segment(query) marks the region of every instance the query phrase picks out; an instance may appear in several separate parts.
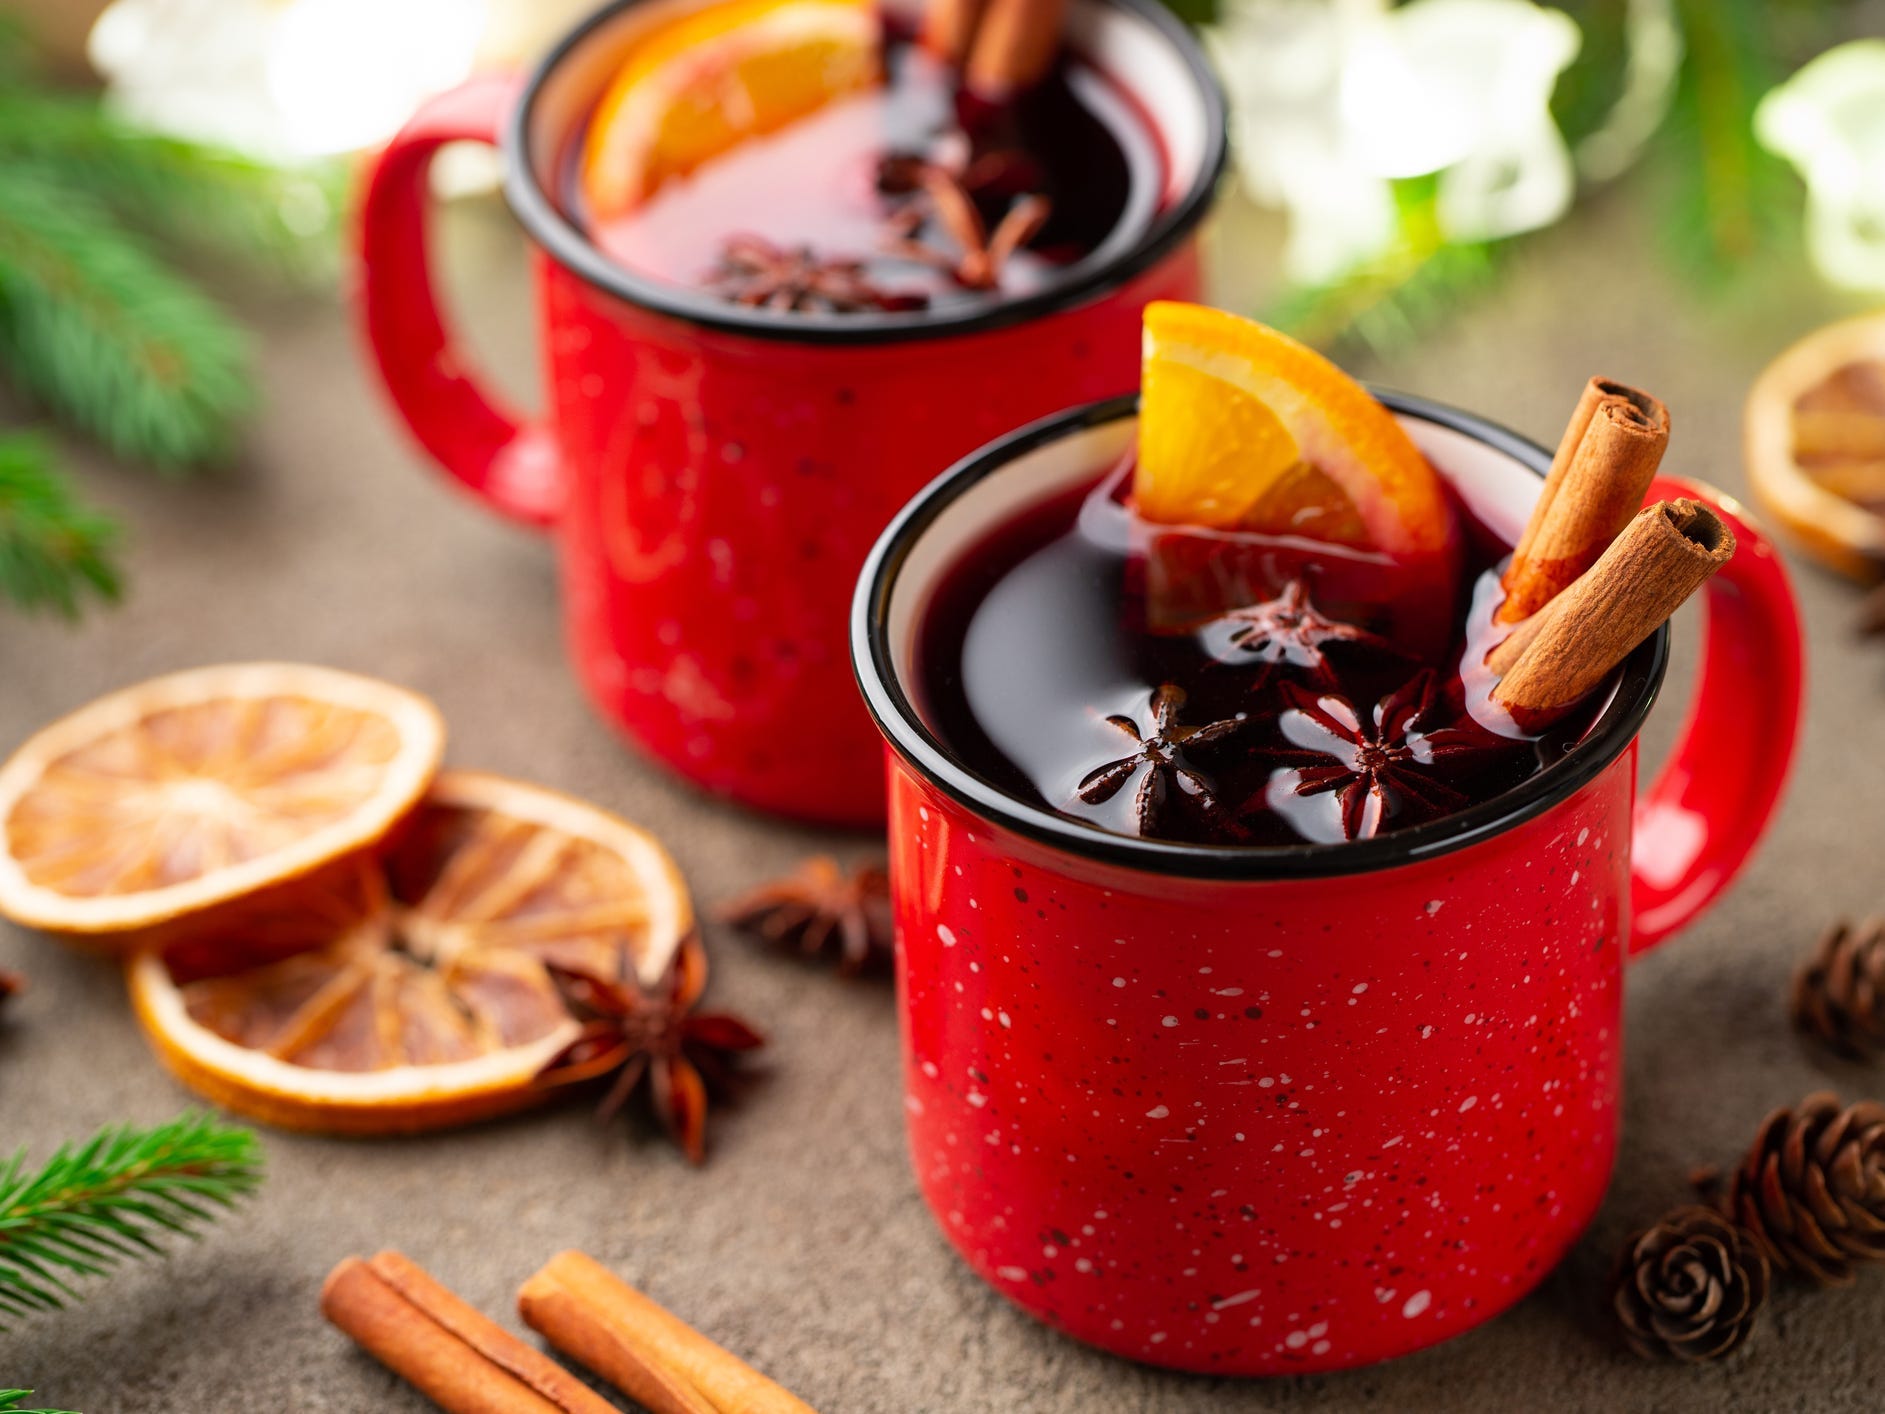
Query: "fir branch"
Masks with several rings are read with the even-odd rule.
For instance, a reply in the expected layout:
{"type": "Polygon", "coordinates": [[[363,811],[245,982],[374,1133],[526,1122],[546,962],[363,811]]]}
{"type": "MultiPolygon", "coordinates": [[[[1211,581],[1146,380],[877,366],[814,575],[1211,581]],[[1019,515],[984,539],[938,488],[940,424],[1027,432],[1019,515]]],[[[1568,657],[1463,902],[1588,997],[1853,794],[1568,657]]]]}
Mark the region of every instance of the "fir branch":
{"type": "Polygon", "coordinates": [[[1798,231],[1800,202],[1786,164],[1760,146],[1753,135],[1752,114],[1761,97],[1780,80],[1787,66],[1781,54],[1807,44],[1806,53],[1815,52],[1831,39],[1824,19],[1765,0],[1676,0],[1686,51],[1680,80],[1654,156],[1653,176],[1664,201],[1663,236],[1675,264],[1698,282],[1719,284],[1737,275],[1760,273],[1759,258],[1785,248],[1798,231]]]}
{"type": "Polygon", "coordinates": [[[68,1277],[102,1277],[126,1260],[164,1255],[163,1236],[197,1237],[203,1227],[257,1188],[262,1176],[262,1153],[256,1137],[246,1129],[222,1125],[206,1114],[191,1112],[151,1129],[110,1125],[82,1145],[62,1145],[37,1173],[24,1173],[24,1149],[0,1164],[0,1332],[8,1319],[62,1307],[79,1296],[68,1277]]]}
{"type": "Polygon", "coordinates": [[[62,1411],[46,1409],[27,1409],[22,1407],[19,1401],[32,1395],[33,1391],[29,1389],[0,1389],[0,1410],[8,1414],[75,1414],[75,1411],[62,1411]]]}
{"type": "Polygon", "coordinates": [[[1578,51],[1556,81],[1550,101],[1552,115],[1568,143],[1573,147],[1603,124],[1624,86],[1627,62],[1629,0],[1590,0],[1573,12],[1582,36],[1578,51]]]}
{"type": "Polygon", "coordinates": [[[136,129],[89,96],[17,83],[0,90],[0,163],[27,162],[93,199],[139,231],[213,254],[244,258],[278,272],[309,281],[333,275],[339,249],[337,226],[342,197],[339,163],[287,169],[215,147],[136,129]]]}
{"type": "MultiPolygon", "coordinates": [[[[121,595],[121,576],[113,555],[120,532],[114,521],[80,502],[52,464],[50,447],[36,436],[17,434],[0,437],[0,595],[25,610],[51,610],[71,620],[79,617],[86,595],[114,603],[121,595]]],[[[4,974],[0,974],[0,997],[5,996],[4,974]]]]}
{"type": "Polygon", "coordinates": [[[28,33],[22,16],[0,9],[0,79],[10,83],[24,81],[41,69],[41,57],[28,33]]]}
{"type": "Polygon", "coordinates": [[[1499,257],[1510,241],[1449,243],[1438,226],[1436,177],[1408,179],[1396,184],[1397,234],[1394,242],[1382,255],[1326,283],[1288,290],[1262,318],[1314,347],[1327,349],[1354,343],[1379,354],[1392,353],[1418,338],[1492,284],[1499,270],[1499,257]]]}
{"type": "Polygon", "coordinates": [[[1313,346],[1325,349],[1359,345],[1378,355],[1397,352],[1432,331],[1496,281],[1508,241],[1437,246],[1426,250],[1398,250],[1332,283],[1290,290],[1262,316],[1264,321],[1313,346]]]}
{"type": "Polygon", "coordinates": [[[220,458],[230,450],[237,420],[255,402],[244,337],[212,303],[161,265],[115,224],[99,204],[33,163],[0,162],[0,359],[12,379],[115,452],[173,471],[220,458]]]}

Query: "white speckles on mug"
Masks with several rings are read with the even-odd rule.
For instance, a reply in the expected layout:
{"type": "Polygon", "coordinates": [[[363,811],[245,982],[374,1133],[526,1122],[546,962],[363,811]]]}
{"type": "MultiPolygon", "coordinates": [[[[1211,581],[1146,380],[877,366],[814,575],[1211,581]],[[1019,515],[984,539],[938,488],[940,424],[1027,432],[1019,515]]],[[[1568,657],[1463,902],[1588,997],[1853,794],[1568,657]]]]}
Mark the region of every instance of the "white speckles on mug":
{"type": "Polygon", "coordinates": [[[900,976],[913,1108],[906,1119],[924,1193],[963,1255],[1015,1302],[1064,1330],[1131,1357],[1208,1372],[1280,1373],[1335,1369],[1406,1352],[1476,1325],[1536,1284],[1570,1245],[1600,1200],[1613,1156],[1626,860],[1572,850],[1577,830],[1627,840],[1628,781],[1537,823],[1550,848],[1515,837],[1366,878],[1234,885],[1169,878],[1138,880],[1001,836],[968,848],[961,808],[936,792],[894,793],[892,870],[906,949],[900,976]],[[1527,875],[1510,855],[1529,847],[1539,862],[1527,875]],[[1099,889],[1095,874],[1132,884],[1099,889]]]}

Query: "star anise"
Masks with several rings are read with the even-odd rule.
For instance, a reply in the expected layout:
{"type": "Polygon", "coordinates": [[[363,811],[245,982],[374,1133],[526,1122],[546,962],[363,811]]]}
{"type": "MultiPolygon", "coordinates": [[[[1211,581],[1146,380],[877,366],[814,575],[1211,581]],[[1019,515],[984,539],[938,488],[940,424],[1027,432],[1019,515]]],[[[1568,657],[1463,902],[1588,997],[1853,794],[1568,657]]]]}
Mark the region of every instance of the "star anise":
{"type": "Polygon", "coordinates": [[[1858,621],[1858,629],[1862,635],[1870,637],[1885,636],[1885,586],[1881,586],[1870,593],[1863,602],[1858,621]]]}
{"type": "Polygon", "coordinates": [[[884,248],[891,253],[945,269],[963,287],[981,290],[997,288],[1007,262],[1038,235],[1052,211],[1050,199],[1039,192],[1022,193],[1011,200],[991,234],[976,201],[976,192],[1004,187],[1020,168],[996,154],[984,155],[960,174],[944,164],[912,154],[900,153],[887,156],[879,165],[878,187],[888,195],[911,195],[921,199],[892,215],[884,248]],[[918,238],[933,218],[959,251],[954,256],[918,238]]]}
{"type": "Polygon", "coordinates": [[[1150,731],[1144,731],[1132,717],[1113,713],[1104,719],[1132,740],[1135,749],[1124,756],[1098,766],[1084,776],[1076,788],[1077,797],[1089,804],[1102,804],[1112,799],[1137,774],[1142,774],[1135,801],[1135,816],[1141,835],[1152,833],[1173,788],[1190,797],[1205,814],[1216,815],[1220,809],[1210,780],[1192,766],[1185,753],[1223,739],[1244,727],[1249,719],[1242,714],[1194,728],[1181,725],[1177,718],[1186,700],[1186,692],[1175,684],[1165,683],[1153,691],[1150,698],[1150,731]]]}
{"type": "Polygon", "coordinates": [[[5,1003],[25,990],[27,982],[22,975],[0,968],[0,1011],[4,1011],[5,1003]]]}
{"type": "Polygon", "coordinates": [[[1308,670],[1317,681],[1332,686],[1335,680],[1323,646],[1333,642],[1347,642],[1392,651],[1392,645],[1379,636],[1350,623],[1329,618],[1315,608],[1301,579],[1292,579],[1277,598],[1228,611],[1206,625],[1203,632],[1208,642],[1223,637],[1223,648],[1212,651],[1223,662],[1258,662],[1268,665],[1286,664],[1308,670]]]}
{"type": "Polygon", "coordinates": [[[743,1019],[724,1013],[698,1013],[693,1010],[706,986],[707,955],[696,937],[684,941],[667,979],[658,993],[647,992],[632,982],[618,983],[553,963],[544,963],[572,1014],[582,1023],[580,1034],[546,1063],[535,1079],[541,1085],[563,1085],[615,1076],[600,1104],[597,1116],[606,1121],[618,1113],[646,1078],[657,1115],[690,1160],[698,1165],[705,1157],[706,1123],[710,1094],[730,1090],[738,1056],[764,1046],[763,1037],[743,1019]]]}
{"type": "Polygon", "coordinates": [[[865,864],[847,875],[829,855],[810,858],[791,874],[765,883],[725,904],[717,911],[720,918],[773,944],[792,944],[807,956],[824,953],[835,941],[840,972],[851,975],[891,956],[892,938],[888,874],[881,864],[865,864]]]}
{"type": "Polygon", "coordinates": [[[877,311],[898,312],[926,308],[929,297],[921,291],[890,291],[871,281],[861,259],[819,257],[807,246],[784,248],[755,235],[734,235],[724,242],[717,267],[708,276],[705,288],[725,300],[740,305],[786,311],[824,311],[838,313],[877,311]]]}
{"type": "MultiPolygon", "coordinates": [[[[1466,805],[1469,797],[1432,775],[1434,765],[1489,749],[1461,727],[1434,722],[1438,682],[1431,670],[1424,670],[1407,684],[1379,702],[1365,718],[1348,699],[1331,692],[1314,692],[1289,682],[1282,689],[1287,706],[1278,720],[1284,737],[1298,750],[1277,751],[1278,758],[1306,763],[1281,777],[1296,798],[1335,792],[1343,837],[1350,840],[1374,838],[1390,818],[1414,809],[1436,816],[1466,805]]],[[[1280,777],[1273,777],[1269,787],[1245,806],[1273,805],[1280,777]]]]}

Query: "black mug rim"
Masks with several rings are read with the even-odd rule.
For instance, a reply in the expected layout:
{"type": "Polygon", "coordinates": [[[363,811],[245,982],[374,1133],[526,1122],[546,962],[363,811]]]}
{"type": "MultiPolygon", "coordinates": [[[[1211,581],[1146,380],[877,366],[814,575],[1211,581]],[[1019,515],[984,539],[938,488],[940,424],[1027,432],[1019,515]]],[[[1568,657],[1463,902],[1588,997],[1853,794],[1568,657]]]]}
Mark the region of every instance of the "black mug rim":
{"type": "Polygon", "coordinates": [[[1069,268],[1068,275],[1027,296],[946,312],[783,313],[737,306],[696,290],[638,274],[608,258],[565,216],[537,180],[530,158],[529,130],[544,85],[568,56],[623,12],[648,0],[613,0],[570,30],[533,69],[500,134],[505,197],[525,231],[551,258],[589,284],[628,303],[708,330],[776,341],[824,345],[865,345],[980,333],[1060,313],[1111,292],[1158,264],[1194,231],[1211,206],[1228,156],[1228,102],[1198,42],[1161,0],[1096,0],[1149,23],[1173,45],[1204,104],[1204,151],[1194,181],[1129,247],[1107,260],[1081,262],[1069,268]]]}
{"type": "MultiPolygon", "coordinates": [[[[1217,880],[1248,881],[1338,877],[1400,866],[1452,853],[1511,830],[1568,800],[1616,761],[1636,738],[1659,694],[1668,665],[1670,628],[1662,627],[1627,657],[1613,698],[1589,733],[1562,758],[1507,792],[1443,819],[1358,842],[1278,846],[1204,845],[1117,835],[1016,799],[971,771],[928,729],[894,672],[888,610],[894,585],[915,543],[949,504],[1018,457],[1069,434],[1109,423],[1137,411],[1138,395],[1129,394],[1054,414],[992,442],[948,469],[907,503],[873,546],[854,595],[850,636],[854,671],[868,710],[892,749],[920,777],[984,820],[1069,854],[1142,872],[1217,880]]],[[[1552,455],[1536,442],[1486,418],[1421,397],[1374,387],[1374,395],[1392,411],[1461,433],[1508,455],[1543,479],[1552,455]]]]}

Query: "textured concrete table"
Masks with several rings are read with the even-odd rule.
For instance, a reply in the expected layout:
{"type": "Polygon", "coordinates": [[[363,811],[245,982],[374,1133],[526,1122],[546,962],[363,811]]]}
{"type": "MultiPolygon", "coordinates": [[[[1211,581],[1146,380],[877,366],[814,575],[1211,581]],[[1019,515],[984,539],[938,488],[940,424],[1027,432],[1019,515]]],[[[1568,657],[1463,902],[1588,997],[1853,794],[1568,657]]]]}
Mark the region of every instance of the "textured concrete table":
{"type": "MultiPolygon", "coordinates": [[[[320,1278],[340,1256],[396,1244],[504,1320],[518,1282],[559,1247],[581,1245],[796,1390],[826,1414],[1391,1409],[1877,1410],[1885,1371],[1885,1272],[1839,1294],[1782,1292],[1749,1355],[1726,1369],[1645,1368],[1613,1346],[1603,1312],[1604,1272],[1623,1232],[1682,1198],[1692,1164],[1733,1160],[1765,1111],[1823,1084],[1885,1095],[1885,1070],[1832,1069],[1800,1049],[1780,1002],[1795,956],[1832,914],[1885,907],[1878,843],[1885,806],[1885,646],[1853,646],[1851,589],[1805,567],[1796,574],[1812,639],[1812,701],[1793,788],[1775,831],[1740,886],[1697,927],[1631,971],[1625,1138],[1615,1188],[1586,1241],[1538,1293],[1482,1331],[1401,1363],[1339,1377],[1236,1385],[1138,1369],[1066,1342],[1012,1311],[965,1270],[932,1227],[904,1166],[891,989],[768,956],[714,929],[715,998],[765,1023],[774,1038],[771,1082],[715,1129],[713,1161],[696,1172],[652,1132],[593,1127],[579,1106],[419,1140],[367,1143],[267,1135],[271,1174],[259,1201],[173,1260],[110,1281],[82,1306],[0,1335],[0,1384],[36,1385],[50,1403],[86,1411],[406,1411],[423,1402],[322,1323],[315,1305],[320,1278]]],[[[294,657],[382,675],[432,694],[450,717],[450,759],[584,793],[658,830],[707,905],[821,847],[863,854],[870,841],[816,837],[703,801],[632,757],[588,713],[563,665],[549,548],[490,520],[427,477],[365,383],[349,327],[334,307],[253,297],[238,301],[260,328],[268,405],[232,475],[179,487],[97,463],[86,481],[133,526],[131,601],[75,631],[0,613],[0,749],[95,694],[150,673],[235,657],[294,657]]],[[[1551,441],[1584,377],[1595,370],[1651,386],[1676,410],[1672,466],[1739,488],[1739,399],[1766,355],[1839,307],[1794,276],[1716,312],[1654,264],[1634,213],[1613,204],[1526,250],[1499,291],[1409,356],[1366,369],[1382,381],[1466,404],[1551,441]]],[[[108,1120],[159,1121],[189,1101],[146,1054],[114,969],[0,925],[0,964],[29,972],[34,988],[0,1028],[0,1151],[24,1142],[36,1157],[108,1120]]],[[[451,246],[474,332],[513,383],[528,382],[531,319],[507,223],[475,212],[454,225],[451,246]]],[[[1220,261],[1230,295],[1262,264],[1242,241],[1220,261]]],[[[1683,659],[1649,742],[1666,741],[1684,695],[1683,659]]]]}

